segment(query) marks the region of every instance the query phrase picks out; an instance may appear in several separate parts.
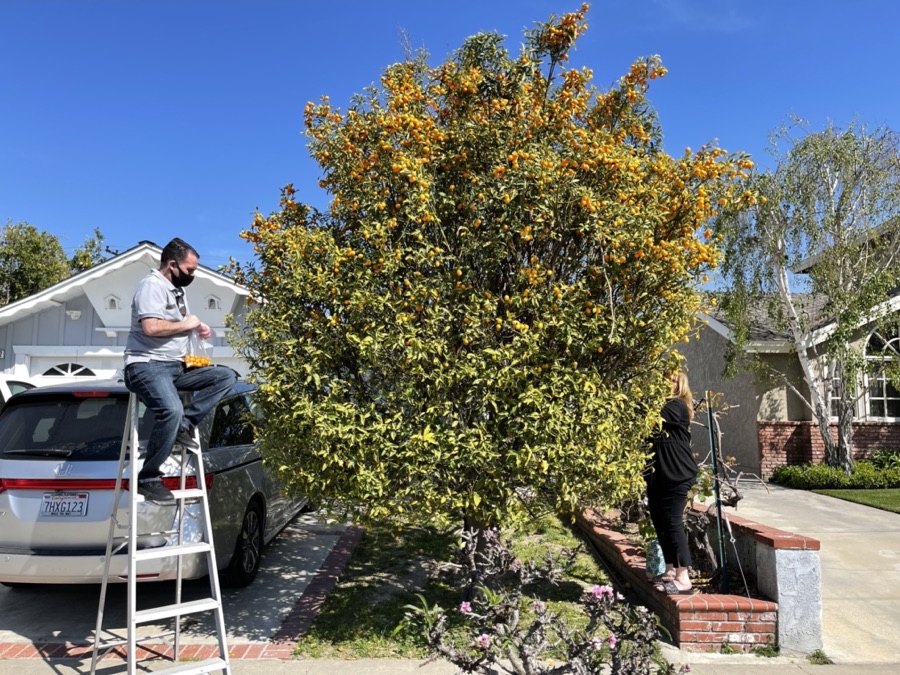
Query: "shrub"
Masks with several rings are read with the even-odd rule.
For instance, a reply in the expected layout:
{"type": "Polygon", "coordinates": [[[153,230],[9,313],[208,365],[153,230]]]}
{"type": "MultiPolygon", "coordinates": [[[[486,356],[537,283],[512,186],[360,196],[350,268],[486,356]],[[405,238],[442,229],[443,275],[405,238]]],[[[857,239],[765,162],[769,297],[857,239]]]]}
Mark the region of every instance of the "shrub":
{"type": "Polygon", "coordinates": [[[858,461],[855,465],[853,472],[847,479],[846,487],[860,489],[879,489],[900,487],[900,466],[888,468],[880,468],[870,461],[858,461]]]}
{"type": "Polygon", "coordinates": [[[465,598],[454,611],[431,605],[420,595],[420,606],[409,605],[405,625],[421,625],[435,657],[443,657],[465,672],[487,674],[501,672],[517,675],[552,673],[560,675],[592,675],[596,673],[675,673],[675,667],[657,655],[654,641],[660,637],[655,617],[645,608],[632,606],[609,586],[599,585],[584,589],[580,598],[584,621],[572,622],[555,613],[542,598],[541,591],[558,582],[561,572],[571,564],[575,553],[559,560],[549,555],[541,561],[520,561],[496,530],[477,531],[464,532],[457,580],[465,598]]]}
{"type": "Polygon", "coordinates": [[[776,467],[771,478],[772,482],[789,487],[799,489],[875,489],[900,488],[900,468],[896,467],[881,468],[873,461],[860,460],[856,463],[851,474],[847,474],[841,469],[821,464],[810,464],[776,467]]]}
{"type": "Polygon", "coordinates": [[[876,451],[870,459],[873,465],[880,469],[900,469],[900,449],[890,448],[884,448],[876,451]]]}
{"type": "Polygon", "coordinates": [[[775,468],[771,478],[773,482],[792,488],[803,489],[838,488],[846,487],[847,475],[843,470],[822,464],[807,464],[805,465],[782,466],[775,468]]]}

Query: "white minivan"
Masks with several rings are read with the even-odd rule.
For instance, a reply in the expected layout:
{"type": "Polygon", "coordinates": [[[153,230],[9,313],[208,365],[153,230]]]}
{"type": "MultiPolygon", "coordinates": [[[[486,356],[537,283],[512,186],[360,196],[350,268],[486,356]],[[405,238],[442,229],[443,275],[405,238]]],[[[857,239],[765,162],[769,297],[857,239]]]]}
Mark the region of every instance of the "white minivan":
{"type": "MultiPolygon", "coordinates": [[[[0,414],[0,583],[10,586],[38,583],[99,583],[102,579],[119,456],[126,422],[129,393],[121,381],[93,381],[29,389],[9,400],[0,414]]],[[[199,427],[216,557],[224,585],[247,586],[255,578],[264,546],[304,507],[306,499],[285,496],[273,476],[264,469],[254,436],[252,387],[240,381],[199,427]]],[[[140,532],[172,531],[176,507],[140,502],[138,514],[140,532]]],[[[139,561],[139,581],[175,579],[177,557],[139,561]]],[[[196,578],[207,574],[206,555],[183,556],[183,578],[196,578]]],[[[186,541],[200,541],[200,504],[188,502],[186,522],[196,524],[186,530],[186,541]]],[[[111,581],[125,581],[127,572],[127,552],[123,549],[111,562],[111,581]]],[[[138,536],[139,548],[173,545],[176,535],[138,536]]],[[[163,467],[169,489],[176,487],[180,469],[176,451],[163,467]]],[[[139,440],[143,452],[153,415],[140,404],[139,440]]],[[[129,494],[123,489],[118,505],[118,523],[128,523],[129,494]]]]}

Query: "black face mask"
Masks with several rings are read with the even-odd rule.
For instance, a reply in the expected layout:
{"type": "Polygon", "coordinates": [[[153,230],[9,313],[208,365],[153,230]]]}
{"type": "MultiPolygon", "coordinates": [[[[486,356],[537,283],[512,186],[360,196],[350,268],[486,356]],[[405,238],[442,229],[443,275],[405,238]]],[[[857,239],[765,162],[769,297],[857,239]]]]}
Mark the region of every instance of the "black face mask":
{"type": "Polygon", "coordinates": [[[176,264],[176,268],[178,271],[178,276],[175,276],[174,271],[171,275],[171,283],[177,288],[182,288],[191,284],[194,279],[193,275],[185,273],[181,270],[180,266],[176,264]]]}

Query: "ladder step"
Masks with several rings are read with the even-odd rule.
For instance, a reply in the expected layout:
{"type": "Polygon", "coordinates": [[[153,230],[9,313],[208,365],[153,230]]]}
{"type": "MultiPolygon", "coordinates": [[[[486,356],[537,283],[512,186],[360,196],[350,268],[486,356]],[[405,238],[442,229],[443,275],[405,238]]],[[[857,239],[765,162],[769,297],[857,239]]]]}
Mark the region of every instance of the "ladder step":
{"type": "MultiPolygon", "coordinates": [[[[163,537],[170,536],[179,534],[177,529],[170,530],[165,530],[145,532],[138,532],[138,538],[145,537],[163,537]]],[[[126,534],[125,539],[125,545],[127,545],[128,537],[126,534]]]]}
{"type": "Polygon", "coordinates": [[[220,606],[220,602],[213,598],[208,598],[197,600],[162,606],[144,610],[135,611],[135,623],[146,623],[169,618],[214,610],[220,606]]]}
{"type": "MultiPolygon", "coordinates": [[[[198,499],[204,497],[204,490],[197,488],[177,489],[177,488],[170,491],[175,499],[198,499]]],[[[136,498],[137,503],[144,503],[147,501],[143,495],[137,493],[136,498]]]]}
{"type": "Polygon", "coordinates": [[[191,543],[140,549],[134,552],[134,556],[136,560],[146,560],[180,556],[209,552],[212,548],[211,544],[204,542],[191,543]]]}
{"type": "MultiPolygon", "coordinates": [[[[104,651],[122,646],[127,646],[129,641],[127,637],[114,636],[100,641],[98,644],[98,651],[104,651]]],[[[158,641],[163,639],[170,638],[175,635],[175,630],[167,630],[162,632],[150,635],[142,636],[136,639],[136,645],[139,646],[146,643],[158,641]]]]}
{"type": "Polygon", "coordinates": [[[204,495],[204,490],[196,488],[190,489],[175,489],[171,491],[174,497],[177,499],[182,498],[180,499],[202,498],[204,495]]]}
{"type": "Polygon", "coordinates": [[[190,675],[198,675],[215,671],[231,670],[224,658],[212,658],[203,661],[191,662],[184,662],[170,668],[157,669],[153,668],[153,675],[167,674],[190,675]]]}

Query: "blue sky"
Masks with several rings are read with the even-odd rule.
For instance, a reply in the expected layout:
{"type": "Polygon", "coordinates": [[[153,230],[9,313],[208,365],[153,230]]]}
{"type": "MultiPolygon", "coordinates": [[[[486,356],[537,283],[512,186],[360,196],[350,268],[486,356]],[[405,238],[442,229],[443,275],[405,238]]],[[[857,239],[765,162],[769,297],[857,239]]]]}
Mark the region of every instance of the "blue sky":
{"type": "MultiPolygon", "coordinates": [[[[69,254],[98,226],[113,250],[125,250],[145,238],[161,244],[179,235],[199,249],[202,262],[215,268],[232,256],[245,261],[252,253],[237,235],[250,224],[255,208],[267,213],[276,208],[281,185],[293,182],[302,200],[322,207],[327,201],[317,186],[320,170],[308,157],[302,126],[303,105],[326,94],[339,106],[378,78],[386,65],[403,59],[402,30],[437,63],[458,47],[467,35],[493,30],[509,36],[509,49],[517,52],[523,30],[553,14],[576,10],[579,0],[346,0],[342,3],[301,0],[1,0],[0,5],[3,57],[0,61],[0,223],[26,221],[58,237],[69,254]]],[[[596,87],[607,89],[637,57],[659,53],[670,74],[651,88],[650,98],[659,113],[668,152],[676,154],[714,139],[728,151],[746,151],[764,165],[768,133],[794,115],[805,117],[816,130],[831,120],[844,127],[852,118],[900,130],[900,95],[894,50],[900,3],[890,0],[594,0],[588,16],[590,28],[579,43],[570,65],[593,68],[596,87]]]]}

